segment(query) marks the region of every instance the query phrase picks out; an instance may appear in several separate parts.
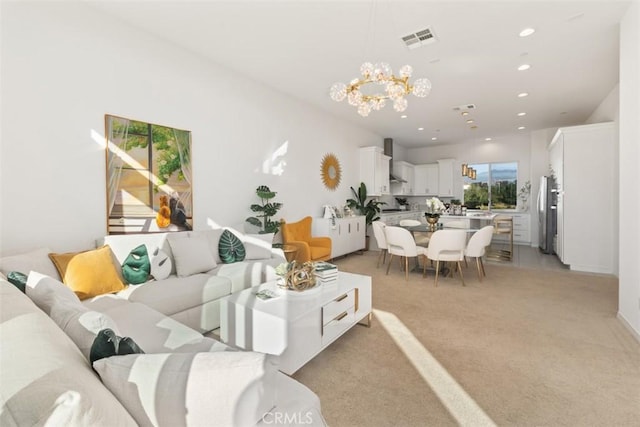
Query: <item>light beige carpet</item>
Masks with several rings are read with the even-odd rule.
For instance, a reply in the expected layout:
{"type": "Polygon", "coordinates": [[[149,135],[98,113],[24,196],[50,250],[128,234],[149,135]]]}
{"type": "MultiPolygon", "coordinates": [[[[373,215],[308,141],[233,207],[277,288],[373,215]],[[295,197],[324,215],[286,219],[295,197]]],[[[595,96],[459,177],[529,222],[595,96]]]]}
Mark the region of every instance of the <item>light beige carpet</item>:
{"type": "Polygon", "coordinates": [[[425,279],[418,273],[411,273],[408,283],[395,263],[387,277],[383,268],[375,269],[377,253],[367,252],[363,255],[354,254],[335,262],[342,271],[372,275],[374,317],[371,329],[357,325],[293,375],[319,395],[325,417],[331,426],[430,426],[463,425],[537,426],[640,426],[640,345],[617,319],[617,280],[612,276],[582,274],[566,271],[537,270],[492,264],[486,265],[487,277],[480,283],[472,266],[466,269],[467,287],[462,287],[458,278],[443,278],[435,289],[432,274],[425,279]]]}

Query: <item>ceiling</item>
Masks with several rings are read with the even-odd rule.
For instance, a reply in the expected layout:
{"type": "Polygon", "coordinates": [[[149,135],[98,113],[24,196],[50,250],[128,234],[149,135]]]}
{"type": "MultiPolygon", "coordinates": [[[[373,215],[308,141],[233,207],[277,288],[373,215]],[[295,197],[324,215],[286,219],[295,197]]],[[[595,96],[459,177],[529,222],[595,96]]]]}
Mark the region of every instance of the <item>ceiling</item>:
{"type": "Polygon", "coordinates": [[[408,147],[508,138],[535,130],[583,123],[618,82],[619,44],[619,22],[629,5],[629,1],[450,1],[199,1],[102,1],[89,4],[162,38],[334,115],[408,147]],[[334,82],[347,83],[359,75],[360,64],[367,62],[388,62],[395,72],[406,63],[414,68],[412,80],[426,76],[432,83],[431,94],[425,98],[410,97],[405,119],[389,105],[363,119],[346,101],[338,103],[329,98],[329,89],[334,82]],[[400,37],[430,27],[436,36],[436,42],[409,51],[400,37]],[[454,107],[475,104],[465,118],[454,107]],[[529,26],[537,31],[529,37],[519,37],[519,32],[529,26]],[[528,71],[517,71],[517,67],[525,63],[532,65],[528,71]],[[530,93],[527,97],[518,98],[520,92],[530,93]]]}

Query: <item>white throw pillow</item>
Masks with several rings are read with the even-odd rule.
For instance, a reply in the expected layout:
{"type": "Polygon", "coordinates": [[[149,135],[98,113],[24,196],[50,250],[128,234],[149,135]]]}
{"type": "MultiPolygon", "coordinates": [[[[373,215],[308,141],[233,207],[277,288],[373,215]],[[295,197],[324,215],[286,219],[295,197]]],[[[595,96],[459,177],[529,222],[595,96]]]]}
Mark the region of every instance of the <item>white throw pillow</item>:
{"type": "Polygon", "coordinates": [[[100,330],[109,328],[118,333],[117,325],[110,317],[102,313],[90,310],[84,306],[74,292],[62,283],[52,278],[36,272],[30,272],[25,289],[27,294],[37,306],[41,309],[67,334],[89,361],[90,350],[94,340],[100,330]]]}
{"type": "Polygon", "coordinates": [[[155,280],[162,280],[167,278],[171,274],[172,266],[171,258],[163,251],[158,248],[157,247],[151,256],[151,274],[155,280]]]}
{"type": "Polygon", "coordinates": [[[272,245],[274,233],[266,233],[264,234],[247,234],[240,236],[245,248],[246,253],[245,258],[246,260],[267,259],[272,257],[272,245]]]}
{"type": "Polygon", "coordinates": [[[276,368],[264,354],[252,352],[207,352],[201,353],[140,354],[112,357],[96,361],[93,365],[105,385],[118,399],[140,425],[171,426],[211,426],[254,425],[262,419],[263,415],[274,407],[276,398],[276,368]]]}
{"type": "Polygon", "coordinates": [[[48,315],[51,316],[52,307],[57,304],[67,304],[71,306],[75,305],[82,306],[78,296],[68,287],[58,280],[46,275],[33,271],[29,271],[25,291],[26,295],[42,310],[48,315]]]}
{"type": "Polygon", "coordinates": [[[202,236],[191,236],[188,238],[183,238],[173,239],[169,236],[169,241],[176,265],[176,272],[179,277],[184,277],[199,273],[203,273],[214,269],[217,265],[209,246],[207,239],[202,236]]]}
{"type": "Polygon", "coordinates": [[[211,253],[212,253],[217,264],[221,264],[222,260],[219,255],[219,241],[224,229],[221,228],[217,229],[204,230],[196,231],[192,231],[188,234],[193,237],[198,236],[203,236],[207,239],[211,253]]]}
{"type": "Polygon", "coordinates": [[[16,271],[27,275],[31,271],[35,271],[57,279],[60,278],[55,266],[48,256],[51,251],[50,249],[45,247],[26,253],[0,258],[0,269],[5,275],[12,271],[16,271]]]}

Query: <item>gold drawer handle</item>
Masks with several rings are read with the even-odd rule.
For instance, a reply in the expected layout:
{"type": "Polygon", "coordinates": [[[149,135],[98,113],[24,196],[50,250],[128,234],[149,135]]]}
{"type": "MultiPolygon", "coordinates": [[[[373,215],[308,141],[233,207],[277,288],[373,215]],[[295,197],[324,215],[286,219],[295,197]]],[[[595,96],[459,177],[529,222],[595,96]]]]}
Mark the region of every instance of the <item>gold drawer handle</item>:
{"type": "Polygon", "coordinates": [[[339,322],[341,320],[349,314],[346,311],[344,312],[335,318],[334,319],[334,320],[339,322]]]}
{"type": "Polygon", "coordinates": [[[333,301],[339,302],[347,298],[348,296],[348,294],[344,293],[346,294],[344,294],[333,301]]]}

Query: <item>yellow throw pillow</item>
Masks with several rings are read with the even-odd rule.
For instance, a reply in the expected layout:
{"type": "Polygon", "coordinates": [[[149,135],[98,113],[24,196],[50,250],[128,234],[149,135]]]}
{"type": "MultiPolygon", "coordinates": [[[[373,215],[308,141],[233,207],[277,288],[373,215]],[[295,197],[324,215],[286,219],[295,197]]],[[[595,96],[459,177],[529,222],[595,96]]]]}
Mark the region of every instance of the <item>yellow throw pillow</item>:
{"type": "Polygon", "coordinates": [[[112,253],[109,246],[105,245],[97,249],[88,251],[75,253],[49,254],[49,256],[55,265],[64,283],[72,289],[81,300],[108,293],[118,292],[126,287],[120,278],[116,269],[113,263],[112,253]]]}

